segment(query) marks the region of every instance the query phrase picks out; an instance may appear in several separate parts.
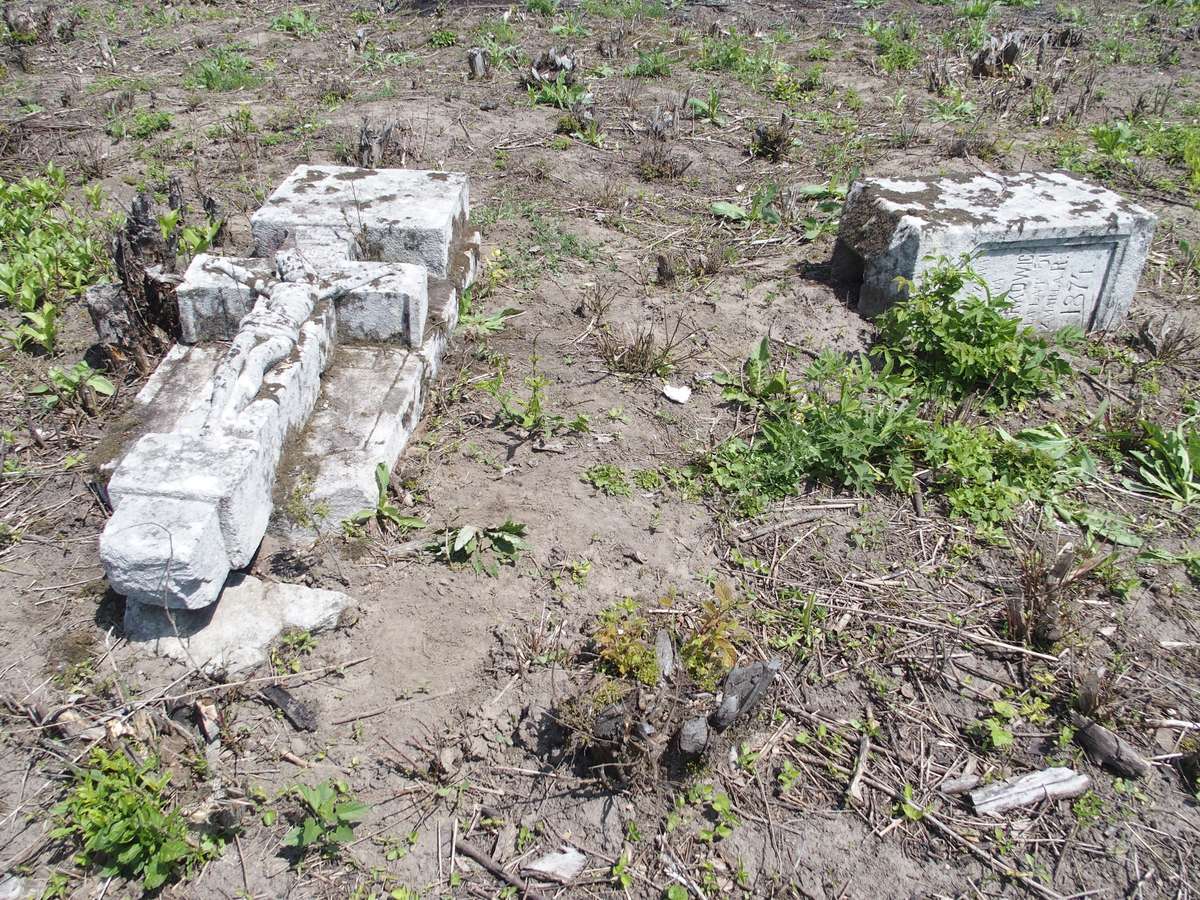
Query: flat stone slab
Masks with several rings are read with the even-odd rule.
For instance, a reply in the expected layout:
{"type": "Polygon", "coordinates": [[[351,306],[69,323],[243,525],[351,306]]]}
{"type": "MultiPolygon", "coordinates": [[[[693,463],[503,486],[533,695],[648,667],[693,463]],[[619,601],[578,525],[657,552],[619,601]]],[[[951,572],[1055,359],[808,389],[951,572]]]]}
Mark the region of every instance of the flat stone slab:
{"type": "Polygon", "coordinates": [[[241,673],[266,662],[269,646],[287,629],[301,629],[316,633],[336,626],[342,611],[355,603],[347,594],[287,584],[265,582],[250,576],[233,573],[225,584],[216,603],[198,610],[171,610],[127,600],[124,624],[127,639],[151,653],[196,666],[207,672],[241,673]]]}
{"type": "Polygon", "coordinates": [[[1124,319],[1137,287],[1157,222],[1155,215],[1107,189],[1061,173],[1022,173],[1014,175],[951,176],[927,179],[867,179],[853,184],[843,209],[834,261],[835,277],[861,282],[859,312],[869,317],[878,314],[907,294],[896,278],[916,279],[940,257],[975,256],[973,265],[994,293],[1008,293],[1013,315],[1041,330],[1056,330],[1069,324],[1087,331],[1113,329],[1124,319]]]}
{"type": "Polygon", "coordinates": [[[372,170],[352,167],[304,165],[297,167],[250,218],[257,256],[270,257],[291,234],[303,250],[307,242],[305,227],[356,235],[356,259],[426,265],[433,278],[444,279],[450,275],[451,250],[464,228],[469,209],[468,180],[466,174],[400,169],[372,170]]]}
{"type": "Polygon", "coordinates": [[[313,488],[309,503],[324,505],[329,526],[337,530],[342,520],[377,503],[376,468],[382,462],[390,471],[408,443],[422,411],[428,366],[422,356],[394,347],[345,347],[340,348],[325,380],[325,388],[291,462],[284,488],[295,484],[302,473],[312,476],[313,488]]]}
{"type": "MultiPolygon", "coordinates": [[[[308,506],[324,505],[327,527],[338,528],[342,520],[377,503],[375,468],[381,462],[391,469],[405,449],[421,417],[430,383],[437,377],[449,337],[457,322],[459,289],[466,286],[474,275],[475,250],[463,251],[462,284],[439,283],[431,295],[424,341],[416,352],[392,345],[340,345],[325,375],[321,395],[306,428],[280,470],[275,499],[276,508],[286,508],[291,493],[306,474],[312,481],[312,492],[306,499],[308,506]]],[[[279,522],[281,533],[293,531],[291,524],[279,522]]]]}

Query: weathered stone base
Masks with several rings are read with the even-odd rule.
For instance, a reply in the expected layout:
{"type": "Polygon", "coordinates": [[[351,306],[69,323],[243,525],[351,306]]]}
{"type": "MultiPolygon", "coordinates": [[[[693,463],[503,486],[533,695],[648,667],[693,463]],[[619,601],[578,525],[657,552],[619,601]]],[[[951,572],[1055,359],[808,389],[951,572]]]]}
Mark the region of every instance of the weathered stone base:
{"type": "Polygon", "coordinates": [[[859,312],[872,317],[907,295],[902,279],[915,280],[941,256],[956,261],[963,255],[975,256],[974,265],[993,294],[1007,293],[1015,316],[1041,330],[1055,330],[1070,325],[1087,331],[1113,329],[1124,319],[1135,292],[1154,232],[1156,216],[1111,191],[1061,173],[1022,173],[1014,175],[951,176],[927,179],[867,179],[853,184],[844,205],[832,267],[837,280],[860,283],[859,312]]]}
{"type": "Polygon", "coordinates": [[[301,629],[316,633],[336,626],[342,611],[353,604],[353,600],[344,593],[286,584],[272,583],[235,573],[226,582],[217,602],[199,610],[172,610],[127,599],[124,624],[127,639],[148,652],[195,666],[206,672],[240,673],[266,662],[268,648],[286,629],[301,629]]]}

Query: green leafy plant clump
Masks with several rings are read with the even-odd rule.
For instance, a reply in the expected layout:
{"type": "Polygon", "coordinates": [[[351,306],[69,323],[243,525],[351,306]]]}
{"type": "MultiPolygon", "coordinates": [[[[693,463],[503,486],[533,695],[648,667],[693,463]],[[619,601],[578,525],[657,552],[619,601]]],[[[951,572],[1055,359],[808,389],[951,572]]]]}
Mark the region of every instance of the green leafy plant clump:
{"type": "Polygon", "coordinates": [[[661,676],[653,642],[653,633],[649,622],[640,610],[636,601],[629,597],[612,604],[600,614],[597,628],[593,635],[593,644],[600,659],[602,668],[621,678],[633,678],[647,685],[655,685],[661,676]]]}
{"type": "Polygon", "coordinates": [[[227,92],[258,85],[262,79],[254,72],[253,62],[236,47],[218,47],[213,50],[208,57],[196,65],[184,80],[188,87],[201,88],[215,92],[227,92]]]}
{"type": "Polygon", "coordinates": [[[66,200],[67,183],[64,172],[51,164],[40,178],[23,178],[18,181],[0,181],[0,297],[21,314],[23,320],[6,334],[7,340],[19,349],[35,346],[52,351],[57,335],[58,302],[66,296],[78,294],[107,270],[109,261],[103,244],[92,236],[93,228],[66,200]]]}
{"type": "Polygon", "coordinates": [[[369,808],[361,802],[351,799],[347,785],[341,782],[328,781],[315,786],[295,785],[291,791],[303,806],[303,817],[300,823],[291,829],[284,838],[283,845],[305,852],[315,850],[326,856],[335,856],[341,845],[348,843],[353,837],[353,830],[366,814],[369,808]]]}
{"type": "Polygon", "coordinates": [[[510,519],[498,526],[488,527],[469,525],[447,528],[442,531],[437,539],[429,544],[428,548],[435,556],[452,565],[467,564],[476,572],[496,576],[501,564],[514,565],[529,547],[525,539],[527,526],[510,519]]]}
{"type": "Polygon", "coordinates": [[[1042,338],[1005,316],[1006,302],[988,295],[961,297],[961,288],[976,279],[969,267],[941,261],[881,322],[879,340],[869,354],[848,357],[827,351],[797,380],[771,368],[768,344],[762,342],[743,368],[740,381],[724,375],[725,398],[760,410],[759,431],[751,440],[732,437],[706,459],[709,486],[738,497],[745,512],[759,511],[767,502],[794,494],[804,482],[814,481],[865,495],[885,488],[907,493],[917,489],[916,478],[946,500],[950,513],[993,531],[1028,501],[1053,503],[1076,484],[1095,473],[1095,463],[1088,451],[1054,424],[1010,434],[1001,428],[962,421],[957,408],[967,397],[981,397],[985,408],[999,411],[1051,390],[1067,370],[1066,364],[1042,338]]]}
{"type": "Polygon", "coordinates": [[[288,33],[303,38],[315,38],[322,30],[312,15],[297,6],[292,9],[275,17],[271,22],[271,30],[278,32],[288,33]]]}
{"type": "Polygon", "coordinates": [[[80,846],[79,861],[81,865],[99,867],[101,875],[140,879],[145,889],[150,891],[189,873],[198,864],[219,854],[219,843],[198,846],[189,841],[187,825],[178,809],[167,807],[165,793],[171,776],[158,772],[158,762],[154,757],[139,765],[123,753],[94,748],[88,760],[88,768],[79,770],[66,799],[52,810],[57,824],[50,837],[75,841],[80,846]]]}
{"type": "Polygon", "coordinates": [[[966,264],[943,259],[925,273],[919,284],[908,283],[909,298],[891,307],[878,319],[879,339],[872,352],[892,370],[915,380],[930,394],[958,400],[970,395],[979,395],[993,408],[1005,408],[1043,394],[1054,387],[1071,369],[1046,340],[1008,314],[1013,305],[1004,295],[992,296],[983,279],[966,264]]]}

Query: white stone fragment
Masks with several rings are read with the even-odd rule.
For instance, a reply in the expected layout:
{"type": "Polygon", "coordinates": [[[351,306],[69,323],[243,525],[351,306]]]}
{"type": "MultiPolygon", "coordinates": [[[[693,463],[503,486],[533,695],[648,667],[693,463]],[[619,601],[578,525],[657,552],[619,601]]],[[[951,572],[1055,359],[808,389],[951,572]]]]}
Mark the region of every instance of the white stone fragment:
{"type": "Polygon", "coordinates": [[[542,880],[564,884],[573,880],[586,868],[587,856],[580,850],[565,844],[556,852],[546,854],[522,866],[521,874],[542,880]]]}
{"type": "Polygon", "coordinates": [[[217,508],[214,503],[200,499],[178,500],[165,503],[160,497],[131,495],[123,498],[100,538],[100,556],[112,589],[134,601],[178,608],[200,608],[213,602],[219,593],[231,566],[222,536],[217,508]]]}
{"type": "Polygon", "coordinates": [[[1086,331],[1111,329],[1121,323],[1132,301],[1153,235],[1156,216],[1111,191],[1060,173],[1022,173],[1014,175],[950,176],[921,180],[869,179],[853,184],[843,209],[834,260],[835,276],[862,281],[858,311],[867,316],[877,315],[906,294],[895,278],[916,279],[941,256],[955,260],[964,254],[977,255],[974,265],[994,293],[1007,292],[1015,316],[1040,329],[1052,331],[1070,324],[1086,331]]]}
{"type": "Polygon", "coordinates": [[[249,313],[256,299],[250,286],[232,277],[229,271],[230,266],[242,269],[253,276],[265,279],[271,275],[271,266],[263,259],[225,259],[202,253],[194,257],[176,291],[180,321],[181,340],[186,344],[208,341],[224,341],[233,339],[243,318],[249,313]]]}
{"type": "Polygon", "coordinates": [[[679,404],[683,404],[687,403],[691,396],[692,392],[691,388],[685,385],[673,385],[665,382],[661,391],[667,399],[679,404]]]}
{"type": "Polygon", "coordinates": [[[269,647],[285,629],[302,629],[315,633],[335,626],[342,611],[353,604],[353,600],[343,593],[294,585],[264,582],[249,576],[234,574],[229,577],[216,603],[203,609],[167,610],[159,606],[127,601],[124,624],[127,639],[155,654],[198,666],[206,672],[241,673],[264,663],[269,647]]]}
{"type": "MultiPolygon", "coordinates": [[[[270,512],[275,460],[258,442],[222,433],[173,433],[144,435],[133,446],[109,482],[108,493],[117,514],[122,514],[125,503],[134,496],[158,502],[147,504],[142,511],[146,522],[167,525],[182,518],[177,510],[196,500],[216,510],[225,553],[233,568],[247,564],[264,535],[270,512]]],[[[121,541],[129,539],[112,523],[118,519],[114,514],[103,535],[112,553],[125,560],[134,557],[133,549],[117,549],[121,541]]],[[[187,597],[171,597],[170,605],[196,606],[187,597]]],[[[109,567],[110,582],[114,579],[114,569],[109,567]]]]}
{"type": "Polygon", "coordinates": [[[402,342],[413,348],[420,346],[423,341],[428,309],[428,270],[422,266],[400,263],[344,262],[330,269],[324,281],[339,294],[336,300],[341,336],[348,340],[383,342],[402,342]]]}
{"type": "Polygon", "coordinates": [[[453,243],[469,214],[468,180],[465,174],[396,169],[369,170],[356,167],[322,166],[298,166],[250,219],[258,256],[270,256],[297,229],[313,227],[348,231],[355,236],[356,259],[423,264],[435,279],[449,276],[453,243]]]}

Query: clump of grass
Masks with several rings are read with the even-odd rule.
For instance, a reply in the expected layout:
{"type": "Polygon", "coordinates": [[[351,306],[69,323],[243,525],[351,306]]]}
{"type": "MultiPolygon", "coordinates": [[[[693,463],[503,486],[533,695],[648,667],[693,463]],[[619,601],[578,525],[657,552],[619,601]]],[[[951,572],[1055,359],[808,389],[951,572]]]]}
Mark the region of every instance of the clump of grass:
{"type": "Polygon", "coordinates": [[[637,61],[626,70],[626,74],[630,77],[651,78],[668,77],[671,73],[670,61],[665,52],[659,50],[639,52],[637,61]]]}
{"type": "Polygon", "coordinates": [[[139,139],[145,139],[156,133],[169,130],[172,124],[172,115],[165,111],[141,109],[134,111],[129,117],[116,119],[107,126],[106,133],[117,140],[127,136],[139,139]]]}
{"type": "Polygon", "coordinates": [[[239,50],[233,47],[220,47],[214,49],[208,57],[195,65],[185,79],[185,85],[194,88],[201,88],[215,92],[227,92],[257,85],[262,81],[254,71],[253,62],[239,50]]]}
{"type": "Polygon", "coordinates": [[[303,38],[315,38],[322,30],[314,18],[306,11],[298,7],[293,7],[292,9],[273,18],[270,26],[272,31],[287,33],[303,38]]]}
{"type": "Polygon", "coordinates": [[[875,20],[868,20],[863,26],[866,34],[875,40],[879,65],[888,75],[911,70],[920,64],[921,54],[916,44],[920,28],[914,18],[909,17],[885,23],[875,20]]]}

